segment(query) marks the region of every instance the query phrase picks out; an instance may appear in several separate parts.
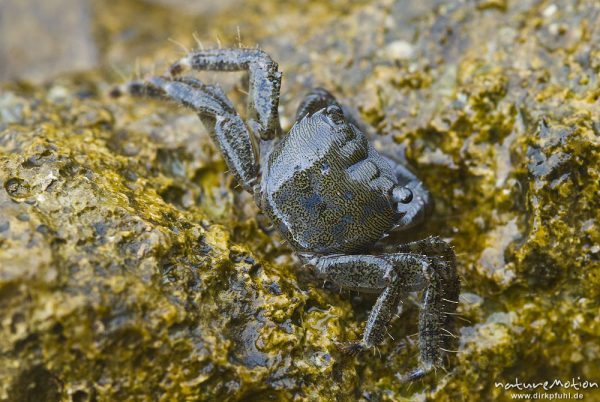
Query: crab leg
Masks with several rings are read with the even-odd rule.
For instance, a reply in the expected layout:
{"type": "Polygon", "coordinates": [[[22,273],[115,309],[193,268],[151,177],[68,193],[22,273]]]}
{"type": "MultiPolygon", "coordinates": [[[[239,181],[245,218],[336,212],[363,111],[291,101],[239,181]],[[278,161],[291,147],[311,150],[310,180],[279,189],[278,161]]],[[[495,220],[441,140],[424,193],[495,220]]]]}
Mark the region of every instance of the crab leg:
{"type": "Polygon", "coordinates": [[[254,133],[264,140],[269,140],[280,135],[281,129],[278,114],[278,109],[281,80],[281,74],[278,70],[278,65],[263,50],[238,48],[239,49],[214,49],[192,52],[172,65],[170,69],[171,74],[176,76],[188,69],[199,70],[228,71],[237,71],[244,70],[249,72],[248,124],[254,133]]]}
{"type": "Polygon", "coordinates": [[[341,107],[331,93],[326,90],[322,88],[317,87],[312,89],[305,97],[302,101],[297,110],[296,117],[296,121],[300,120],[308,114],[312,114],[317,111],[326,108],[331,105],[341,107]]]}
{"type": "Polygon", "coordinates": [[[339,108],[343,113],[345,119],[352,124],[362,132],[367,132],[365,125],[358,120],[351,109],[348,108],[344,105],[340,104],[332,94],[324,88],[316,87],[309,92],[302,101],[299,106],[296,113],[296,121],[300,120],[307,115],[310,115],[322,109],[332,106],[339,108]]]}
{"type": "Polygon", "coordinates": [[[196,79],[189,77],[183,77],[174,79],[165,77],[151,77],[145,82],[130,82],[124,90],[132,95],[173,100],[191,109],[196,112],[207,129],[213,140],[220,150],[230,170],[244,189],[252,193],[256,184],[259,169],[252,139],[244,123],[220,88],[215,85],[206,85],[196,79]]]}
{"type": "Polygon", "coordinates": [[[451,325],[452,315],[456,308],[454,301],[458,298],[458,280],[453,266],[438,258],[428,258],[422,255],[405,253],[395,253],[379,255],[337,255],[318,257],[312,260],[321,276],[341,286],[358,290],[382,291],[371,312],[361,341],[346,345],[343,349],[351,354],[381,343],[385,337],[387,325],[395,313],[402,297],[408,292],[424,290],[423,299],[419,323],[419,339],[421,354],[421,367],[409,374],[406,379],[411,380],[421,377],[434,367],[441,365],[442,349],[446,342],[441,333],[451,325]]]}

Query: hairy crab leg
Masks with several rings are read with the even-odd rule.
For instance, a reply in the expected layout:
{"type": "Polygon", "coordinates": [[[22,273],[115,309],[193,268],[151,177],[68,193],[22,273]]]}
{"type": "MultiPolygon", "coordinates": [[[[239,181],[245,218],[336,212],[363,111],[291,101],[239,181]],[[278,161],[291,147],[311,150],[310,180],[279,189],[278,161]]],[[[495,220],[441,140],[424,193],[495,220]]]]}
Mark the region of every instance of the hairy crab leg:
{"type": "Polygon", "coordinates": [[[281,130],[278,113],[281,79],[281,74],[278,70],[278,66],[267,53],[259,49],[234,48],[236,49],[215,49],[194,51],[173,64],[170,69],[172,75],[177,76],[189,69],[198,70],[227,71],[239,71],[244,70],[249,72],[248,124],[254,133],[264,140],[269,140],[281,135],[281,130]]]}
{"type": "Polygon", "coordinates": [[[394,315],[403,296],[406,292],[424,290],[423,299],[419,322],[420,366],[404,378],[408,381],[422,377],[432,369],[442,364],[442,352],[448,341],[442,334],[452,323],[452,312],[457,309],[454,301],[458,298],[459,286],[454,266],[437,257],[429,258],[423,255],[406,253],[392,253],[379,255],[337,255],[314,257],[311,261],[320,276],[341,286],[362,291],[368,290],[381,292],[371,312],[361,341],[348,344],[343,347],[344,352],[355,353],[380,344],[384,339],[387,332],[386,326],[394,315]]]}
{"type": "MultiPolygon", "coordinates": [[[[172,100],[191,109],[196,112],[207,129],[213,140],[220,150],[230,170],[244,189],[252,193],[257,182],[259,170],[255,148],[251,136],[244,123],[220,88],[215,85],[205,85],[198,80],[190,77],[183,77],[174,79],[166,77],[152,77],[145,81],[136,81],[126,84],[124,91],[134,96],[141,96],[153,98],[172,100]]],[[[113,95],[118,95],[117,91],[113,91],[113,95]]]]}

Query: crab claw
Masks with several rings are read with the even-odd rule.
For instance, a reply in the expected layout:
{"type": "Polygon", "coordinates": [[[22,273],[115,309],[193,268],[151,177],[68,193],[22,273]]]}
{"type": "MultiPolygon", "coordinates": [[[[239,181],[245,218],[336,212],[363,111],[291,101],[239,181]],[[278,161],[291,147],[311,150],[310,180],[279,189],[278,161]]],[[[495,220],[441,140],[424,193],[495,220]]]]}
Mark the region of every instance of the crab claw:
{"type": "Polygon", "coordinates": [[[354,356],[366,349],[365,345],[361,342],[359,341],[355,341],[357,342],[344,342],[336,343],[336,345],[339,349],[342,352],[351,356],[354,356]]]}

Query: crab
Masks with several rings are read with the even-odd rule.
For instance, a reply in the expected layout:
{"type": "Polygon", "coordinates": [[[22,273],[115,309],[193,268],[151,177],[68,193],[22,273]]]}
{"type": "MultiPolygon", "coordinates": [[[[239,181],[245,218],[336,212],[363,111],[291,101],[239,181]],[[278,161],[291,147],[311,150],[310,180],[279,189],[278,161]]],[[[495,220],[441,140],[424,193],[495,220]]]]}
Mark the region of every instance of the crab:
{"type": "Polygon", "coordinates": [[[402,378],[412,381],[443,365],[444,351],[453,336],[451,331],[460,289],[454,252],[449,244],[435,236],[404,244],[384,245],[383,239],[393,232],[404,231],[422,222],[431,210],[432,200],[422,181],[405,166],[392,157],[379,153],[369,141],[350,111],[338,103],[332,94],[321,88],[312,89],[299,105],[294,126],[283,136],[278,114],[281,77],[278,66],[266,52],[258,49],[236,48],[201,50],[190,53],[172,65],[169,74],[131,82],[113,92],[116,97],[125,92],[131,95],[172,100],[196,112],[223,156],[229,170],[245,190],[253,194],[257,205],[294,249],[302,261],[313,269],[318,277],[334,283],[341,288],[379,294],[360,340],[340,344],[343,351],[354,354],[382,343],[387,333],[387,325],[398,310],[402,299],[412,292],[423,291],[419,324],[420,365],[402,378]],[[183,73],[190,70],[247,71],[249,84],[246,123],[237,113],[233,104],[218,85],[209,85],[183,73]]]}

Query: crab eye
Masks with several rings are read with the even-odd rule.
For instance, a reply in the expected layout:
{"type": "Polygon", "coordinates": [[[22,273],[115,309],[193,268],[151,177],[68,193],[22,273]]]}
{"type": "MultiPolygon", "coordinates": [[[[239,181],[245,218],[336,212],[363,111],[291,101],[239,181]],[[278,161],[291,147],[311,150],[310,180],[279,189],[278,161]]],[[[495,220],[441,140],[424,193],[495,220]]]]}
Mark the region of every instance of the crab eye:
{"type": "Polygon", "coordinates": [[[413,198],[413,194],[411,190],[407,187],[398,187],[393,190],[393,196],[394,200],[398,202],[403,204],[407,204],[411,202],[413,198]]]}
{"type": "Polygon", "coordinates": [[[332,105],[328,107],[327,108],[325,112],[329,119],[336,125],[341,125],[345,123],[345,118],[342,111],[339,106],[332,105]]]}

